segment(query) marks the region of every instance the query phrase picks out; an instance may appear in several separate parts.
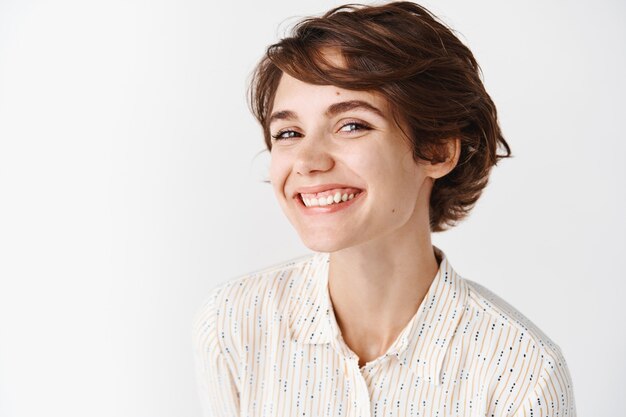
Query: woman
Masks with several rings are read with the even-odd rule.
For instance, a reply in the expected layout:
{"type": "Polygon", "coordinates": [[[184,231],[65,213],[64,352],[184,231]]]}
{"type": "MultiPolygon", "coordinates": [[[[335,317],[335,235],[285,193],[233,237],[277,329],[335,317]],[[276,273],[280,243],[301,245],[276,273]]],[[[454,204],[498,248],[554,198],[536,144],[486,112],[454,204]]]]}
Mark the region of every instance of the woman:
{"type": "Polygon", "coordinates": [[[264,131],[266,145],[271,154],[270,179],[279,204],[307,247],[315,253],[229,281],[214,289],[198,316],[194,333],[201,395],[208,416],[575,416],[572,381],[560,349],[526,317],[485,288],[456,274],[442,249],[432,246],[430,233],[447,229],[466,216],[486,186],[491,167],[512,153],[499,128],[495,108],[480,79],[479,68],[470,50],[427,10],[407,1],[378,6],[343,6],[297,24],[291,36],[270,47],[255,71],[251,91],[252,108],[264,131]]]}

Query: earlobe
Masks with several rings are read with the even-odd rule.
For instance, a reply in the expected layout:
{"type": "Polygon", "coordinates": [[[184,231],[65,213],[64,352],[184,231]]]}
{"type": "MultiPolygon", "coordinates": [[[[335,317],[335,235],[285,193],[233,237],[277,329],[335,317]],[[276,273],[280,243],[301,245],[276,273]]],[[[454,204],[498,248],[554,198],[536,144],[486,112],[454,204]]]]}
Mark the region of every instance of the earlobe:
{"type": "Polygon", "coordinates": [[[452,138],[445,143],[445,160],[441,162],[431,163],[428,167],[429,174],[427,175],[435,179],[440,178],[452,171],[459,161],[461,150],[461,142],[460,138],[452,138]]]}

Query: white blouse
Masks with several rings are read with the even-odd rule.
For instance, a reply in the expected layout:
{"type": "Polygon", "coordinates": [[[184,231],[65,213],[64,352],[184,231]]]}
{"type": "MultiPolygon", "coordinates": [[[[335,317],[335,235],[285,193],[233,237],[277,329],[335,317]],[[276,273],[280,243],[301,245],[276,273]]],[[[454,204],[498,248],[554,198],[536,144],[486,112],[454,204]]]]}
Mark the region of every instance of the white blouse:
{"type": "Polygon", "coordinates": [[[234,279],[215,287],[195,318],[193,336],[199,390],[205,416],[218,417],[250,416],[303,417],[339,416],[346,417],[461,416],[576,417],[571,377],[559,347],[528,319],[486,288],[456,274],[442,250],[435,248],[441,260],[438,272],[418,310],[385,354],[359,368],[358,358],[344,341],[334,315],[328,289],[329,253],[315,253],[234,279]]]}

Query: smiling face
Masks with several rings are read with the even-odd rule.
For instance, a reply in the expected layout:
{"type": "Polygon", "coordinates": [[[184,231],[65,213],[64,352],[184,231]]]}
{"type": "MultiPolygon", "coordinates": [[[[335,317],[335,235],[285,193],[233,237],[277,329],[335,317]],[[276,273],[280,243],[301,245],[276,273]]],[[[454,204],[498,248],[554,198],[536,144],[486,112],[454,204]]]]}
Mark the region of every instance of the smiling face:
{"type": "Polygon", "coordinates": [[[428,228],[428,199],[432,182],[427,179],[429,166],[415,163],[410,146],[393,120],[386,100],[380,94],[366,91],[353,91],[327,85],[312,85],[283,74],[276,92],[269,125],[272,140],[270,178],[276,196],[285,214],[307,247],[318,252],[331,252],[377,240],[392,243],[400,233],[417,233],[417,228],[425,222],[428,228]]]}

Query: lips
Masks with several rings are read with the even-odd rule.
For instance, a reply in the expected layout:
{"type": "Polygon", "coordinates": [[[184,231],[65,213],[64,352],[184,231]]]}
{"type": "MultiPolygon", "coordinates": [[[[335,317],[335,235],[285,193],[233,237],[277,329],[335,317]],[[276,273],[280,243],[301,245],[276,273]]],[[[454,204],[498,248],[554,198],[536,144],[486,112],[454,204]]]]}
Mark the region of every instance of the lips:
{"type": "Polygon", "coordinates": [[[322,184],[313,186],[301,187],[297,188],[294,192],[292,196],[293,198],[297,198],[301,194],[314,194],[335,189],[353,189],[358,192],[363,190],[360,188],[345,184],[337,183],[330,183],[328,184],[322,184]]]}
{"type": "MultiPolygon", "coordinates": [[[[334,213],[344,212],[354,205],[359,203],[367,192],[363,191],[354,195],[352,199],[341,200],[341,201],[323,205],[307,204],[299,197],[294,198],[296,208],[300,214],[309,218],[320,218],[319,216],[324,216],[322,218],[326,218],[325,216],[331,216],[330,219],[334,218],[334,213]]],[[[310,199],[308,203],[313,203],[310,199]]]]}

